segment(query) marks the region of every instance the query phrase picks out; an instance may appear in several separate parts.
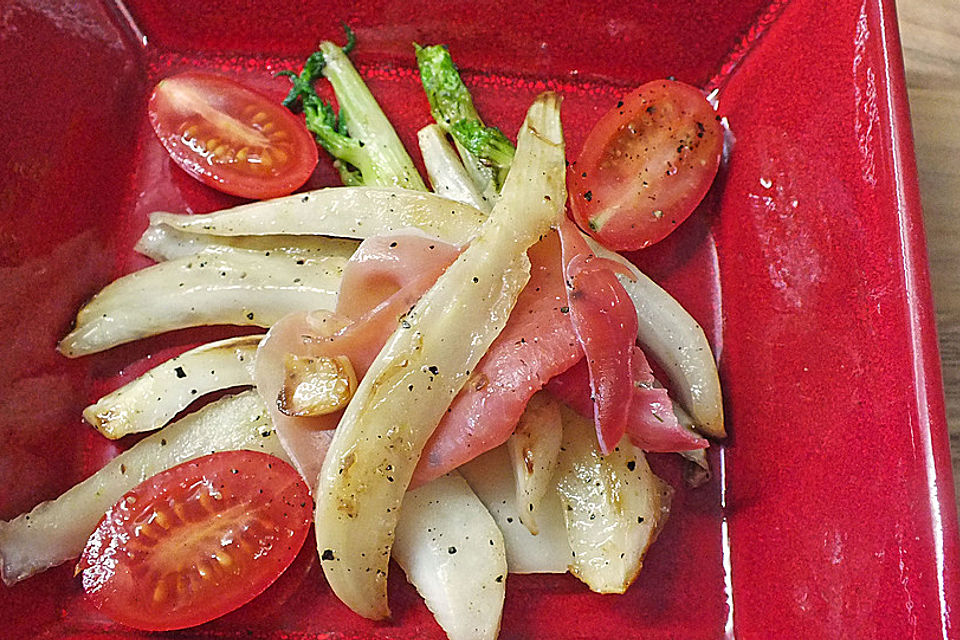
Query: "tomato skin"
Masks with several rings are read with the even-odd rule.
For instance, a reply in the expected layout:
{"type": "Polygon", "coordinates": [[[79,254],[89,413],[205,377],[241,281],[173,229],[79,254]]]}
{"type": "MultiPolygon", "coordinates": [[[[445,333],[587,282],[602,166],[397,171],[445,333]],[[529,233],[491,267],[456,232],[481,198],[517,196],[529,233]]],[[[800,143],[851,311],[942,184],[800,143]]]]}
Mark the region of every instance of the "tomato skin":
{"type": "Polygon", "coordinates": [[[318,156],[316,143],[299,119],[277,102],[228,78],[210,73],[190,71],[166,78],[157,84],[148,104],[148,117],[157,136],[174,161],[189,174],[205,184],[226,193],[248,198],[264,199],[287,195],[305,183],[315,168],[318,156]]]}
{"type": "Polygon", "coordinates": [[[723,144],[723,129],[713,108],[698,89],[677,81],[659,80],[641,85],[600,118],[586,139],[580,154],[567,173],[572,213],[578,225],[606,247],[620,251],[641,249],[662,240],[689,216],[706,194],[718,170],[723,144]]]}
{"type": "Polygon", "coordinates": [[[240,607],[267,588],[289,566],[304,543],[310,525],[313,505],[307,488],[294,469],[276,457],[260,452],[230,451],[197,458],[155,475],[128,492],[107,512],[88,541],[77,568],[88,599],[102,612],[123,625],[146,630],[172,630],[198,625],[240,607]]]}

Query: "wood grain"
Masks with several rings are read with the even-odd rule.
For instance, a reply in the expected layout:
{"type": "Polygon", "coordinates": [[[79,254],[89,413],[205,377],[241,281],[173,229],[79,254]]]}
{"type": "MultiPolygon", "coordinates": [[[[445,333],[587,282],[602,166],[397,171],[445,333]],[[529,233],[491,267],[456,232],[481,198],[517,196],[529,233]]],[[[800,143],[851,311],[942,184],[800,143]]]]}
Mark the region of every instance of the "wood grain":
{"type": "Polygon", "coordinates": [[[960,140],[960,3],[956,0],[898,0],[898,11],[925,221],[933,291],[940,344],[955,487],[960,497],[960,140]]]}

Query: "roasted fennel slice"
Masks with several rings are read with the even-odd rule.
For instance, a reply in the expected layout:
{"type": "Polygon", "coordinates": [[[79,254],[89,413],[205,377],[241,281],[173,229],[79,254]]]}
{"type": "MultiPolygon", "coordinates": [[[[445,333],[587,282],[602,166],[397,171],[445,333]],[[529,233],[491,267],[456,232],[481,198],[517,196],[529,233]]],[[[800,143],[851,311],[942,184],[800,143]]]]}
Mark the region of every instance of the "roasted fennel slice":
{"type": "Polygon", "coordinates": [[[536,517],[542,498],[555,484],[554,476],[557,467],[562,435],[560,402],[546,391],[541,391],[532,396],[513,433],[505,444],[510,456],[516,483],[516,504],[521,521],[533,535],[539,534],[536,517]]]}
{"type": "Polygon", "coordinates": [[[94,474],[54,500],[42,503],[29,512],[7,522],[0,521],[0,572],[5,583],[10,585],[78,556],[103,514],[126,492],[153,475],[188,460],[218,451],[241,450],[262,451],[288,460],[275,435],[264,405],[253,390],[215,402],[146,438],[115,458],[94,474]]]}
{"type": "Polygon", "coordinates": [[[718,372],[712,351],[702,328],[674,298],[622,256],[607,249],[585,236],[593,251],[599,256],[615,260],[629,269],[634,279],[618,276],[636,308],[639,322],[638,338],[646,353],[653,357],[665,371],[680,404],[692,417],[696,429],[705,435],[720,438],[725,436],[722,399],[718,372]]]}
{"type": "Polygon", "coordinates": [[[502,329],[530,272],[526,251],[561,218],[565,201],[565,166],[558,96],[546,93],[535,101],[522,128],[516,159],[500,201],[469,246],[407,314],[368,371],[339,424],[322,468],[317,492],[316,535],[324,572],[332,589],[343,602],[363,616],[376,619],[387,617],[386,576],[401,501],[428,437],[488,347],[502,329]]]}
{"type": "Polygon", "coordinates": [[[162,363],[125,385],[108,394],[84,410],[83,415],[86,421],[108,438],[117,439],[129,434],[153,430],[161,427],[198,398],[208,393],[233,387],[252,385],[256,351],[262,336],[257,335],[232,338],[199,346],[162,363]]]}
{"type": "Polygon", "coordinates": [[[77,357],[105,350],[115,346],[172,330],[203,325],[247,325],[268,327],[289,312],[334,307],[346,258],[325,256],[318,258],[239,251],[206,250],[198,254],[161,263],[124,276],[105,287],[78,312],[75,327],[59,344],[60,352],[69,357],[77,357]]]}
{"type": "Polygon", "coordinates": [[[650,471],[643,452],[632,445],[626,436],[607,457],[600,454],[592,421],[564,408],[563,413],[563,442],[558,473],[558,488],[564,508],[567,532],[571,550],[571,571],[594,591],[601,593],[623,593],[639,573],[645,553],[656,538],[668,515],[673,489],[650,471]]]}
{"type": "Polygon", "coordinates": [[[446,45],[421,46],[414,44],[422,84],[435,120],[453,139],[464,166],[479,190],[495,201],[507,175],[515,154],[514,146],[497,128],[487,126],[482,122],[474,106],[471,94],[463,82],[446,45]]]}
{"type": "Polygon", "coordinates": [[[504,601],[507,566],[503,536],[487,509],[457,472],[452,472],[406,494],[403,500],[401,516],[397,525],[393,556],[422,597],[450,640],[496,640],[504,601]]]}
{"type": "MultiPolygon", "coordinates": [[[[416,190],[426,190],[423,182],[390,122],[350,61],[346,51],[352,44],[342,47],[325,40],[307,60],[300,74],[281,72],[290,77],[293,85],[283,104],[291,108],[303,108],[306,126],[315,136],[318,143],[335,158],[334,165],[338,170],[344,184],[352,186],[377,185],[395,186],[416,190]],[[314,84],[321,74],[332,86],[340,112],[335,112],[333,106],[322,101],[315,90],[314,84]]],[[[353,33],[348,31],[349,40],[354,41],[353,33]]]]}
{"type": "Polygon", "coordinates": [[[538,534],[534,535],[521,521],[516,497],[517,493],[515,477],[511,468],[512,464],[506,445],[501,445],[477,457],[460,468],[463,476],[494,518],[504,538],[509,573],[566,573],[571,561],[571,552],[555,476],[551,477],[552,482],[541,497],[537,509],[538,534]]]}
{"type": "Polygon", "coordinates": [[[482,211],[489,212],[492,207],[492,202],[483,196],[468,173],[452,146],[447,141],[446,134],[438,125],[434,124],[422,128],[418,133],[418,140],[424,164],[433,190],[439,195],[474,207],[482,211]]]}
{"type": "Polygon", "coordinates": [[[345,238],[364,239],[374,235],[391,233],[408,228],[416,228],[453,244],[463,245],[475,235],[486,217],[483,212],[432,193],[387,187],[333,187],[270,200],[246,204],[205,215],[192,215],[157,212],[151,215],[151,225],[165,224],[172,228],[197,234],[221,236],[296,235],[319,235],[345,238]]]}
{"type": "Polygon", "coordinates": [[[134,248],[140,253],[158,262],[188,257],[209,249],[218,250],[244,250],[262,253],[295,255],[301,257],[322,258],[326,257],[348,259],[355,251],[359,243],[354,240],[321,236],[286,236],[282,235],[250,236],[218,236],[182,231],[164,224],[157,223],[149,225],[134,248]]]}

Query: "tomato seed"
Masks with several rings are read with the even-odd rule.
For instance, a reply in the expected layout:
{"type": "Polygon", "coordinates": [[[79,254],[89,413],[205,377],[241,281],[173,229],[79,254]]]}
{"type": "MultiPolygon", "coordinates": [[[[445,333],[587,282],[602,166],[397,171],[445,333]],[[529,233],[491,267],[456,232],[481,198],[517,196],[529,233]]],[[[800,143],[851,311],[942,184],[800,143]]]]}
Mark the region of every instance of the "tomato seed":
{"type": "Polygon", "coordinates": [[[160,604],[165,600],[167,595],[166,580],[159,580],[154,590],[153,596],[153,600],[154,604],[160,604]]]}
{"type": "Polygon", "coordinates": [[[213,552],[214,557],[221,566],[226,568],[230,567],[234,565],[233,560],[228,553],[226,553],[222,548],[213,552]]]}
{"type": "Polygon", "coordinates": [[[212,565],[209,561],[205,559],[201,559],[196,562],[196,569],[198,574],[204,579],[209,579],[212,575],[212,565]]]}
{"type": "Polygon", "coordinates": [[[169,531],[171,525],[170,520],[167,515],[163,511],[155,510],[152,515],[151,522],[154,522],[162,528],[169,531]]]}

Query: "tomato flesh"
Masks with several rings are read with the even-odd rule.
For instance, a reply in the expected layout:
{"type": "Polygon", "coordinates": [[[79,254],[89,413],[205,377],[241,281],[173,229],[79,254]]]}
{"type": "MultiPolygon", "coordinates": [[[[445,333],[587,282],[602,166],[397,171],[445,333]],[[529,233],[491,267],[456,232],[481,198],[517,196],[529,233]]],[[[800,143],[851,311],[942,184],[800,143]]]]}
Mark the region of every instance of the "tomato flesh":
{"type": "Polygon", "coordinates": [[[123,496],[106,514],[88,541],[78,565],[84,590],[94,606],[119,623],[145,630],[171,630],[197,625],[236,609],[266,589],[290,565],[305,541],[311,519],[312,504],[307,487],[294,469],[276,457],[257,452],[235,451],[212,454],[178,465],[146,480],[123,496]]]}
{"type": "Polygon", "coordinates": [[[575,220],[581,228],[609,248],[622,251],[640,249],[662,240],[689,216],[706,194],[718,170],[723,144],[723,129],[713,108],[698,89],[676,81],[659,80],[642,85],[601,117],[586,139],[580,155],[571,166],[568,175],[571,208],[575,220]]]}
{"type": "Polygon", "coordinates": [[[149,102],[149,120],[160,141],[177,164],[192,176],[212,187],[230,194],[251,198],[270,198],[288,194],[305,183],[317,165],[318,151],[313,138],[298,119],[280,104],[225,77],[201,72],[187,72],[160,80],[149,102]]]}

